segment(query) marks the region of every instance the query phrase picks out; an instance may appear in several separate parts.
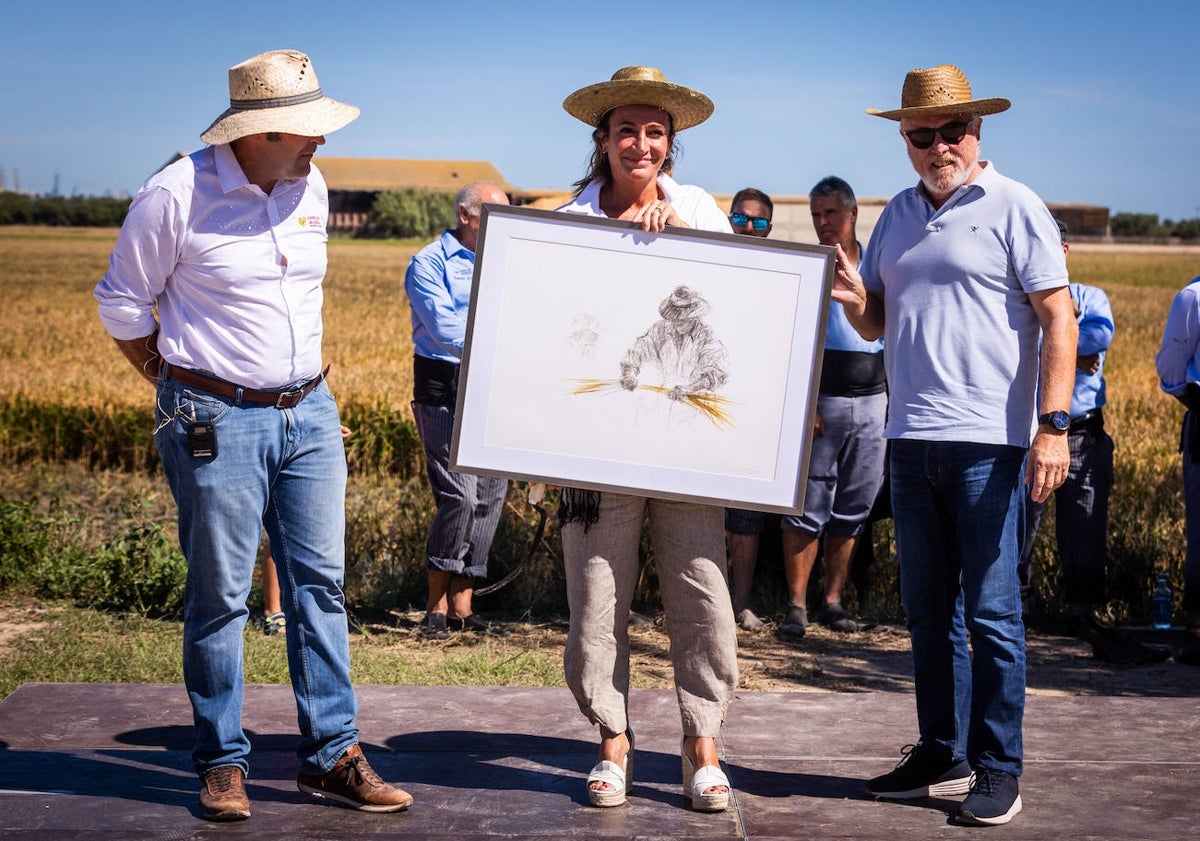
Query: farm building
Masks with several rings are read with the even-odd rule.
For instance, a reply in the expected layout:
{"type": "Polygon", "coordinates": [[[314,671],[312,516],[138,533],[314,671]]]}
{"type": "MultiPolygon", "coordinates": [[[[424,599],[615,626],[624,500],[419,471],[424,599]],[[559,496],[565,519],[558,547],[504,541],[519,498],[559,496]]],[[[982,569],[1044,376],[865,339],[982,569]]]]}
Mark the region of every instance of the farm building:
{"type": "Polygon", "coordinates": [[[513,188],[494,165],[485,161],[460,161],[323,157],[314,159],[326,179],[330,197],[329,230],[334,231],[356,231],[366,224],[367,216],[378,193],[393,190],[413,189],[454,193],[470,182],[483,180],[498,184],[516,204],[513,188]]]}

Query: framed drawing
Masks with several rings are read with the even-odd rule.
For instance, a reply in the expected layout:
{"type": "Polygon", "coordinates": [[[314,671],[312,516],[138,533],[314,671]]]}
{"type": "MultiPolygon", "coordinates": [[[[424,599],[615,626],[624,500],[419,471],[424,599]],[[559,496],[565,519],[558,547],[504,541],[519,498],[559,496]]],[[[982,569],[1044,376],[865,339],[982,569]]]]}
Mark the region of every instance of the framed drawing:
{"type": "Polygon", "coordinates": [[[656,237],[618,220],[489,204],[483,211],[473,282],[473,295],[461,370],[451,463],[455,471],[789,513],[802,509],[835,251],[830,247],[671,228],[656,237]]]}

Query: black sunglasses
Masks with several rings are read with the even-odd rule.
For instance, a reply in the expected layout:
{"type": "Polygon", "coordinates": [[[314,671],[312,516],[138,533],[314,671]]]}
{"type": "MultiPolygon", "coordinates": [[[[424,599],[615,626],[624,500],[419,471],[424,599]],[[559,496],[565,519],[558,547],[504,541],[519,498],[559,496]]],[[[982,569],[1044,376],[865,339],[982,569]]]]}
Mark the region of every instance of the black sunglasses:
{"type": "Polygon", "coordinates": [[[750,216],[744,213],[734,212],[729,215],[729,219],[735,227],[740,228],[744,227],[748,221],[752,223],[754,231],[761,232],[766,231],[771,224],[770,218],[750,216]]]}
{"type": "Polygon", "coordinates": [[[953,121],[936,128],[918,128],[903,132],[914,148],[923,150],[932,147],[936,135],[940,135],[943,141],[949,145],[954,145],[962,141],[969,129],[972,121],[953,121]]]}

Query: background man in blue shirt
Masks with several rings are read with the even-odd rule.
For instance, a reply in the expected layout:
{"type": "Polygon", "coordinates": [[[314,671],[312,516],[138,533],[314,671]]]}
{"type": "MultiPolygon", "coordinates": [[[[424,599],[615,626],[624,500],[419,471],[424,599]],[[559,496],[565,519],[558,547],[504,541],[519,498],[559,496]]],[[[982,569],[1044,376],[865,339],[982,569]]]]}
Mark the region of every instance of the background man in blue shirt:
{"type": "MultiPolygon", "coordinates": [[[[1056,539],[1065,586],[1072,633],[1085,636],[1093,623],[1088,621],[1093,607],[1105,600],[1104,576],[1107,551],[1108,502],[1113,480],[1113,441],[1104,429],[1103,408],[1106,402],[1106,383],[1103,372],[1104,359],[1114,336],[1114,322],[1107,294],[1097,287],[1072,282],[1069,287],[1079,327],[1075,375],[1068,434],[1071,461],[1066,480],[1054,493],[1056,504],[1056,539]]],[[[1018,570],[1023,590],[1030,586],[1030,559],[1045,503],[1030,502],[1027,509],[1027,532],[1018,570]]],[[[1069,255],[1066,224],[1056,218],[1061,233],[1064,253],[1069,255]]]]}
{"type": "Polygon", "coordinates": [[[1162,390],[1178,399],[1187,409],[1183,420],[1180,443],[1184,488],[1186,535],[1183,608],[1187,625],[1187,633],[1183,647],[1175,656],[1176,662],[1200,666],[1200,277],[1196,277],[1176,295],[1169,313],[1156,363],[1162,390]]]}
{"type": "MultiPolygon", "coordinates": [[[[841,596],[856,546],[883,481],[885,450],[883,431],[887,407],[882,340],[865,341],[850,324],[840,303],[830,302],[814,432],[803,515],[782,518],[784,563],[789,593],[789,610],[779,630],[783,636],[802,637],[807,627],[806,592],[822,536],[824,540],[824,597],[819,618],[824,625],[840,632],[855,632],[859,627],[841,606],[841,596]]],[[[813,227],[822,245],[841,246],[848,260],[857,267],[864,251],[856,236],[857,202],[851,186],[842,179],[831,175],[816,183],[809,195],[813,227]]]]}
{"type": "Polygon", "coordinates": [[[414,389],[412,411],[426,455],[427,471],[437,508],[427,537],[426,560],[429,590],[426,615],[419,630],[423,638],[447,639],[450,627],[504,636],[507,632],[473,614],[474,579],[486,577],[489,554],[507,492],[508,480],[452,472],[449,465],[459,372],[467,323],[481,210],[483,203],[508,204],[507,195],[491,182],[475,182],[462,187],[456,198],[457,226],[414,255],[406,271],[405,286],[411,309],[414,351],[414,389]]]}

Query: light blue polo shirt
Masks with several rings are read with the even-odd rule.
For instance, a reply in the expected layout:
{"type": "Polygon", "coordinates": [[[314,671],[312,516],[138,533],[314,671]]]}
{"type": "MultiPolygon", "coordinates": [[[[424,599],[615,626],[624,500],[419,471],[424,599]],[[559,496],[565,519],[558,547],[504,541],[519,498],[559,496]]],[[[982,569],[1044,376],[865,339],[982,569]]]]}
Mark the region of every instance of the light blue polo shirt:
{"type": "Polygon", "coordinates": [[[982,161],[983,171],[936,210],[917,187],[902,191],[887,205],[875,228],[860,270],[867,288],[883,296],[885,317],[884,356],[890,399],[886,437],[1028,446],[1036,426],[1036,396],[1039,367],[1040,323],[1028,297],[1029,293],[1068,285],[1068,275],[1059,230],[1044,202],[1027,187],[999,174],[990,162],[982,161]]]}

